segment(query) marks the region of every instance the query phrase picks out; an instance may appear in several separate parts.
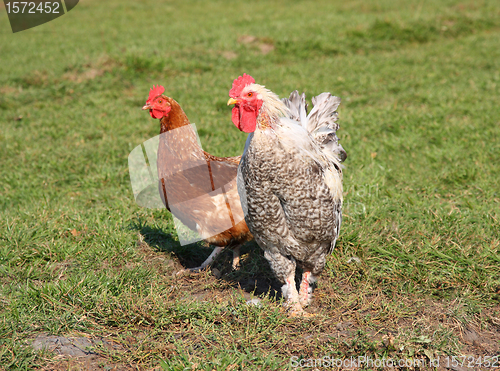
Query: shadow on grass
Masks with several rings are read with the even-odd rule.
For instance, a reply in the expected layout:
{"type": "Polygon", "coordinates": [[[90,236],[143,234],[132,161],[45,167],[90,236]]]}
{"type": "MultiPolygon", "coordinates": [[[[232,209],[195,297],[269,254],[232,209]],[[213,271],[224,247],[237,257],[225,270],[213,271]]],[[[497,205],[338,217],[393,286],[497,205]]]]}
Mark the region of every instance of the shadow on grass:
{"type": "MultiPolygon", "coordinates": [[[[243,290],[256,296],[266,296],[278,301],[281,297],[281,285],[273,275],[260,247],[254,241],[250,241],[242,246],[240,252],[240,269],[233,271],[231,266],[232,260],[232,249],[224,249],[211,265],[211,269],[220,271],[220,279],[228,282],[230,286],[243,290]]],[[[130,223],[130,229],[138,231],[143,237],[145,242],[152,248],[160,252],[165,252],[170,253],[175,256],[184,268],[188,268],[200,266],[211,253],[214,247],[203,241],[182,246],[175,237],[159,228],[150,226],[140,221],[135,223],[130,223]]]]}

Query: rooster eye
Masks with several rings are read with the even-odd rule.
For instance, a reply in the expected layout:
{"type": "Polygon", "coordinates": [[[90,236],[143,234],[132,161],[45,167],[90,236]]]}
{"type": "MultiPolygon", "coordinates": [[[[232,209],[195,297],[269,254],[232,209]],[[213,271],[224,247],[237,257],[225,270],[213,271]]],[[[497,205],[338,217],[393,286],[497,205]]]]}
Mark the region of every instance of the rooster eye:
{"type": "Polygon", "coordinates": [[[160,104],[162,104],[163,101],[161,99],[157,102],[160,104]]]}
{"type": "Polygon", "coordinates": [[[253,96],[253,92],[249,92],[248,94],[247,92],[247,97],[252,97],[253,96]]]}

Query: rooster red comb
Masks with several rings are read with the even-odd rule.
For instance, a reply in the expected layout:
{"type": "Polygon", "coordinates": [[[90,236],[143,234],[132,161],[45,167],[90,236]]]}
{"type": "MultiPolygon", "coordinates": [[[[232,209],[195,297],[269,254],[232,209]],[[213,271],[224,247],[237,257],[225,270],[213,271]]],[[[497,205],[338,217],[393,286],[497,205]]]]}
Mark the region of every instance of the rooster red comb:
{"type": "Polygon", "coordinates": [[[255,81],[253,77],[244,73],[243,76],[239,76],[238,78],[233,81],[232,88],[229,93],[230,98],[234,98],[238,97],[242,90],[248,85],[255,83],[255,81]]]}
{"type": "Polygon", "coordinates": [[[150,90],[149,96],[147,102],[145,103],[151,103],[153,99],[162,94],[165,90],[164,86],[158,85],[155,87],[154,85],[150,90]]]}

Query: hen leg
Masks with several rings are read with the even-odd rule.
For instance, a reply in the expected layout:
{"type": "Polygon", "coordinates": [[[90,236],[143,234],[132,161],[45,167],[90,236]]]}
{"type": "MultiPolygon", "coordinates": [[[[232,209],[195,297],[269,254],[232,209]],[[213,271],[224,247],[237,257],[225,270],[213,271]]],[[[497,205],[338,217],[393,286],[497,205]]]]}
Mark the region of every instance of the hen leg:
{"type": "Polygon", "coordinates": [[[307,307],[309,304],[312,298],[312,289],[311,285],[315,282],[315,278],[311,272],[309,271],[304,271],[302,276],[302,280],[300,285],[299,296],[300,303],[303,307],[307,307]]]}
{"type": "Polygon", "coordinates": [[[234,270],[238,270],[240,267],[240,246],[242,245],[237,245],[237,246],[233,248],[233,256],[232,269],[234,270]]]}
{"type": "Polygon", "coordinates": [[[176,273],[179,275],[188,272],[193,272],[197,273],[203,270],[208,266],[213,263],[215,259],[220,253],[224,248],[225,247],[221,247],[217,246],[212,252],[208,258],[198,267],[184,269],[176,273]]]}
{"type": "MultiPolygon", "coordinates": [[[[188,272],[197,273],[202,271],[212,264],[215,259],[222,251],[225,247],[216,247],[210,255],[199,267],[189,268],[180,271],[176,274],[180,274],[188,272]]],[[[232,266],[233,270],[238,270],[240,267],[240,249],[241,245],[238,245],[233,248],[233,257],[232,266]]]]}

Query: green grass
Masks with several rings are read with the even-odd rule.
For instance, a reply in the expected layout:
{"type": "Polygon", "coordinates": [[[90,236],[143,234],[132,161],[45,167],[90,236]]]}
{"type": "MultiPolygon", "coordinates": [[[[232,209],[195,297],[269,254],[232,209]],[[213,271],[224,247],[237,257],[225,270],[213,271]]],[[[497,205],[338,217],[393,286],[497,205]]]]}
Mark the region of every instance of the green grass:
{"type": "Polygon", "coordinates": [[[430,358],[449,355],[500,355],[500,185],[498,173],[500,154],[500,11],[495,1],[351,1],[201,2],[86,0],[61,19],[12,35],[5,13],[0,16],[0,161],[0,369],[80,369],[82,362],[33,351],[29,345],[39,333],[107,339],[117,345],[112,349],[100,345],[95,367],[171,370],[291,369],[290,358],[353,357],[430,358]],[[215,155],[241,155],[246,137],[232,125],[226,103],[232,80],[245,71],[282,97],[297,89],[311,97],[327,90],[342,98],[339,136],[348,155],[344,172],[345,204],[341,236],[318,285],[310,312],[318,314],[311,320],[287,318],[275,293],[279,288],[256,244],[245,246],[241,271],[229,272],[229,251],[213,265],[223,274],[219,280],[209,273],[177,279],[173,274],[183,266],[199,265],[211,251],[201,244],[180,247],[170,215],[164,211],[140,209],[133,200],[126,159],[133,148],[159,133],[159,123],[140,110],[153,84],[163,84],[197,126],[204,149],[215,155]],[[263,299],[261,308],[245,304],[252,290],[263,299]]]}

